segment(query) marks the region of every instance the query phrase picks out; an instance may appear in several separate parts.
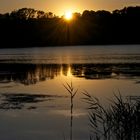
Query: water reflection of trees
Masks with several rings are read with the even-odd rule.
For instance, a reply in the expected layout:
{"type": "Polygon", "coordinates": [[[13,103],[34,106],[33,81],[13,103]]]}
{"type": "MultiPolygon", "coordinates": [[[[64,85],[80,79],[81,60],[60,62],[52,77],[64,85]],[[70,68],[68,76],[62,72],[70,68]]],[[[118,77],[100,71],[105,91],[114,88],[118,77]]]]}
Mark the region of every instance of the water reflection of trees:
{"type": "Polygon", "coordinates": [[[130,78],[134,78],[134,76],[140,76],[139,72],[140,66],[140,64],[84,64],[86,65],[82,64],[84,65],[73,65],[72,68],[72,74],[77,77],[83,77],[87,79],[96,79],[113,78],[123,78],[121,77],[130,78]]]}
{"type": "Polygon", "coordinates": [[[61,67],[60,65],[42,65],[26,64],[1,64],[0,71],[0,81],[3,82],[12,82],[10,81],[18,82],[22,83],[26,85],[34,84],[40,81],[44,81],[48,79],[53,79],[58,75],[60,75],[60,71],[61,67]]]}
{"type": "Polygon", "coordinates": [[[68,76],[68,73],[71,72],[71,76],[72,75],[75,77],[89,79],[106,79],[115,78],[119,79],[124,78],[138,78],[140,75],[139,71],[140,67],[140,64],[70,64],[72,65],[64,64],[18,64],[1,64],[0,71],[0,82],[3,83],[10,82],[12,81],[21,83],[27,85],[34,84],[40,81],[44,81],[49,79],[53,79],[56,77],[61,75],[68,76]]]}

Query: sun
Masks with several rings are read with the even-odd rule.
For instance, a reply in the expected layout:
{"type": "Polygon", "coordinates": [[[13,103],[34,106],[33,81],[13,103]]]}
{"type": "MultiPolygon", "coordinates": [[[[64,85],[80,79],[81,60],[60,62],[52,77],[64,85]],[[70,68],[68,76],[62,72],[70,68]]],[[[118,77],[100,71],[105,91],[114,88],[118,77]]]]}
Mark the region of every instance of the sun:
{"type": "Polygon", "coordinates": [[[68,12],[65,12],[64,18],[67,20],[71,20],[73,17],[73,15],[71,11],[66,11],[68,12]]]}

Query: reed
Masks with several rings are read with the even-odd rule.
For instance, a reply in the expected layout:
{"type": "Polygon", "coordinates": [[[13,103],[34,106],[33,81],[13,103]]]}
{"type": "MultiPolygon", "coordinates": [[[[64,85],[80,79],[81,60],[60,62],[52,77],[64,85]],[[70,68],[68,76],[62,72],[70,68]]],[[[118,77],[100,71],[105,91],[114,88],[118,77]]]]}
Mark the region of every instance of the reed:
{"type": "Polygon", "coordinates": [[[89,113],[89,123],[91,127],[91,134],[90,139],[93,140],[140,140],[140,98],[131,98],[129,97],[123,98],[119,92],[119,95],[114,95],[115,99],[113,100],[111,100],[111,102],[109,105],[109,107],[106,107],[100,103],[99,99],[90,95],[87,91],[84,91],[83,94],[85,95],[84,99],[86,103],[87,101],[89,113]]]}
{"type": "Polygon", "coordinates": [[[71,116],[70,119],[70,140],[74,139],[73,138],[73,102],[74,98],[78,91],[78,89],[75,89],[72,83],[72,81],[70,84],[66,82],[66,84],[63,84],[64,88],[68,91],[68,93],[70,96],[70,112],[71,116]]]}

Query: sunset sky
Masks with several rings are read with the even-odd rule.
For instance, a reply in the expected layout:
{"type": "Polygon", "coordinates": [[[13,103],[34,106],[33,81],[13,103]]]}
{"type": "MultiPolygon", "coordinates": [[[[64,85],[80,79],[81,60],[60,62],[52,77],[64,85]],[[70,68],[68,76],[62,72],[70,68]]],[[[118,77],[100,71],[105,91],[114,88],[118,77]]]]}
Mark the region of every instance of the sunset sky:
{"type": "Polygon", "coordinates": [[[29,8],[33,8],[38,10],[42,10],[46,12],[52,12],[57,15],[62,16],[60,15],[64,15],[65,12],[69,10],[73,12],[83,12],[83,10],[100,10],[102,9],[111,11],[115,9],[120,9],[126,6],[136,6],[136,5],[140,6],[140,0],[73,0],[69,1],[63,0],[0,0],[0,13],[3,13],[10,12],[17,9],[25,7],[29,8]]]}

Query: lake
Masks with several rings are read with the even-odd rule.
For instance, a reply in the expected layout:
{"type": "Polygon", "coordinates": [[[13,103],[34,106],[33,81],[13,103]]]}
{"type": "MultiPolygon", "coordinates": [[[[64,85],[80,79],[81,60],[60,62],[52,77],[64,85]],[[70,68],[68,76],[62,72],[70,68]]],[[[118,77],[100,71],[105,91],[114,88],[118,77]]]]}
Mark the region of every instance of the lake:
{"type": "Polygon", "coordinates": [[[119,45],[109,46],[80,46],[58,47],[37,48],[3,49],[0,50],[0,127],[0,139],[5,140],[60,140],[71,139],[71,132],[73,140],[89,140],[90,132],[91,129],[89,123],[87,105],[83,99],[85,90],[93,96],[98,98],[104,106],[108,106],[109,100],[113,98],[113,95],[121,93],[123,98],[136,96],[136,97],[140,95],[140,45],[119,45]],[[73,100],[73,105],[72,109],[73,113],[71,117],[71,103],[69,91],[64,87],[71,84],[72,83],[75,91],[78,90],[73,100]]]}

